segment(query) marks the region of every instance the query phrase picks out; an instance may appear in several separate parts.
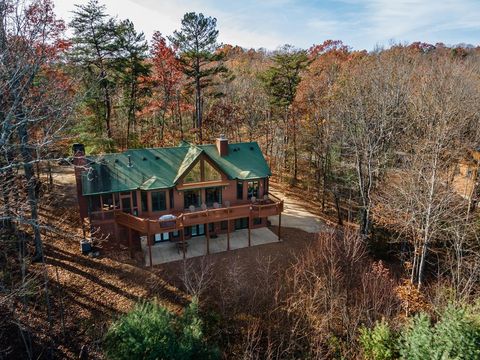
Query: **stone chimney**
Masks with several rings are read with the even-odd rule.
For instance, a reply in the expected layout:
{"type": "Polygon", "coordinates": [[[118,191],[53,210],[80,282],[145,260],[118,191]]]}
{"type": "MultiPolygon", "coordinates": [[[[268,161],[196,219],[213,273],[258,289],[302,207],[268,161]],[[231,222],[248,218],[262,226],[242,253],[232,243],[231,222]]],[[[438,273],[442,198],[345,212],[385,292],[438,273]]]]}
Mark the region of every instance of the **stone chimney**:
{"type": "Polygon", "coordinates": [[[74,158],[79,158],[84,157],[85,153],[85,148],[83,144],[79,143],[75,143],[72,147],[73,153],[74,158]]]}
{"type": "Polygon", "coordinates": [[[216,139],[216,144],[217,150],[220,156],[227,156],[228,154],[228,138],[227,140],[223,134],[216,139]]]}

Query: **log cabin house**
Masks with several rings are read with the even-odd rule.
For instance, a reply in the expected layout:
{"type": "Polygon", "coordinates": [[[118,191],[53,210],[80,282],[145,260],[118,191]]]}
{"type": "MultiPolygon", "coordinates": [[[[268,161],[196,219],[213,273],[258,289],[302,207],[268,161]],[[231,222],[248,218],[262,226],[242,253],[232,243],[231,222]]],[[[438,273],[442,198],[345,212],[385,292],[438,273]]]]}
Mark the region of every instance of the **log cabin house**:
{"type": "Polygon", "coordinates": [[[457,164],[453,179],[453,185],[456,192],[475,206],[480,196],[480,188],[479,184],[480,180],[480,147],[470,150],[464,159],[457,164]]]}
{"type": "MultiPolygon", "coordinates": [[[[257,142],[230,143],[222,136],[217,139],[215,144],[195,145],[185,142],[173,147],[128,150],[123,152],[98,156],[86,156],[83,144],[73,144],[75,173],[79,208],[82,224],[89,224],[91,232],[96,237],[106,238],[109,244],[129,247],[132,254],[143,247],[149,250],[151,263],[151,247],[159,242],[170,241],[185,245],[184,240],[204,235],[207,239],[207,253],[209,253],[209,237],[222,233],[227,233],[227,250],[230,249],[230,232],[247,227],[250,247],[250,229],[266,226],[268,216],[279,216],[279,226],[284,202],[269,193],[269,179],[271,172],[257,142]]],[[[280,225],[277,236],[280,241],[280,225]]]]}

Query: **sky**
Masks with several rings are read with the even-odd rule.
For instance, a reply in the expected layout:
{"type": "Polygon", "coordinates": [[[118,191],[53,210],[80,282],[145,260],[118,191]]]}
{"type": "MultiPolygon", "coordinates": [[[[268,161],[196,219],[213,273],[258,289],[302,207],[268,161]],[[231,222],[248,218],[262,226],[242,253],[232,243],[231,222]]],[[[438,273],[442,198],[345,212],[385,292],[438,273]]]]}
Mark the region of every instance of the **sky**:
{"type": "MultiPolygon", "coordinates": [[[[379,46],[387,47],[394,43],[402,43],[418,41],[433,43],[442,42],[448,45],[463,43],[475,45],[480,45],[480,0],[271,0],[100,0],[107,8],[108,14],[123,19],[129,18],[135,25],[136,29],[145,33],[146,38],[150,40],[154,30],[167,36],[180,27],[180,21],[184,13],[193,11],[217,18],[217,24],[219,31],[219,42],[250,48],[264,48],[272,51],[285,43],[301,48],[308,48],[314,44],[319,44],[328,39],[339,40],[356,50],[372,50],[379,46]]],[[[74,4],[84,4],[89,0],[54,0],[57,15],[68,22],[71,18],[74,4]]]]}

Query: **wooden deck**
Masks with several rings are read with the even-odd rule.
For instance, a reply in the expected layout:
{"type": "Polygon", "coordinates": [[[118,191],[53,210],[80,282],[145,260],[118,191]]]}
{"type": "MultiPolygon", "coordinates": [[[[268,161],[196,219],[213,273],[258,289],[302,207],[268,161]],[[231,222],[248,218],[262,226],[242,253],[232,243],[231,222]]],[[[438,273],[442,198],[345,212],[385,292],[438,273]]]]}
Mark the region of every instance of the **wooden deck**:
{"type": "MultiPolygon", "coordinates": [[[[91,221],[97,225],[109,223],[115,223],[128,229],[128,237],[130,249],[133,257],[133,242],[132,231],[136,231],[143,236],[147,236],[149,263],[151,267],[153,265],[152,256],[153,234],[179,231],[181,235],[180,243],[185,244],[185,228],[196,225],[212,223],[243,218],[248,218],[248,246],[251,246],[251,234],[252,222],[254,218],[263,218],[278,215],[278,240],[281,240],[281,216],[284,206],[284,201],[269,193],[268,199],[230,206],[225,206],[217,208],[208,208],[204,210],[198,209],[191,212],[187,210],[183,212],[175,211],[171,211],[175,218],[170,220],[159,220],[158,218],[142,217],[137,216],[118,210],[112,210],[93,212],[90,215],[91,221]]],[[[229,222],[226,233],[227,241],[227,250],[230,250],[230,236],[231,226],[229,222]]],[[[207,255],[211,252],[209,243],[210,239],[209,231],[205,231],[207,255]]],[[[186,255],[186,251],[183,247],[183,259],[186,255]]]]}
{"type": "MultiPolygon", "coordinates": [[[[262,218],[280,214],[283,210],[283,201],[271,195],[269,200],[264,200],[253,203],[216,208],[211,208],[204,210],[199,210],[191,212],[173,213],[177,218],[170,220],[162,220],[138,217],[118,210],[111,211],[117,223],[118,224],[145,234],[151,234],[181,230],[186,227],[201,224],[205,224],[248,217],[249,218],[262,218]]],[[[103,212],[104,219],[111,218],[108,212],[103,212]]]]}

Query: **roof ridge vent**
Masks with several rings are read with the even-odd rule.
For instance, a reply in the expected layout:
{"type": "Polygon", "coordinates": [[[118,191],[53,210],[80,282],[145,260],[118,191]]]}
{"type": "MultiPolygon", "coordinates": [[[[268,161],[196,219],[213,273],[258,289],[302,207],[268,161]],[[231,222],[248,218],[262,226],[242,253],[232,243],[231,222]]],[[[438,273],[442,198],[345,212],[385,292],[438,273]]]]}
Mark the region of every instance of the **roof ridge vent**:
{"type": "Polygon", "coordinates": [[[128,167],[132,167],[133,165],[131,159],[131,155],[127,155],[128,159],[128,167]]]}

